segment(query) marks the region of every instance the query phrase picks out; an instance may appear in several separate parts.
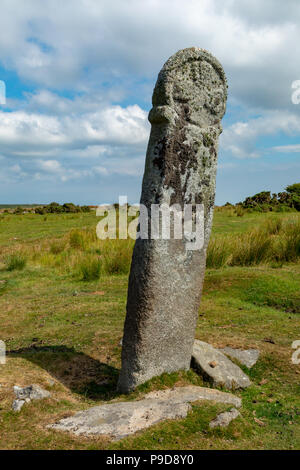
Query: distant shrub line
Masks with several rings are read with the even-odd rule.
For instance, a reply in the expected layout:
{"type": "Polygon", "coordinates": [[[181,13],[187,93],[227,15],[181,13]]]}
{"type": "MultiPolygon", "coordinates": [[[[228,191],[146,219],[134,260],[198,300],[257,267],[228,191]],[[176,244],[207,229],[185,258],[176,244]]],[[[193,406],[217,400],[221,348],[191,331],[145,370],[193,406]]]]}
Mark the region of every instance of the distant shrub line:
{"type": "Polygon", "coordinates": [[[66,203],[62,205],[59,204],[59,203],[53,202],[48,205],[42,206],[43,207],[38,207],[33,211],[37,214],[42,214],[40,215],[48,214],[53,213],[51,214],[68,213],[90,212],[90,207],[85,205],[83,206],[76,205],[72,203],[66,203]]]}
{"type": "Polygon", "coordinates": [[[12,213],[17,215],[21,215],[25,213],[33,213],[43,215],[48,214],[52,214],[71,213],[90,212],[91,210],[90,206],[85,205],[81,206],[70,203],[65,203],[62,205],[53,201],[52,203],[43,206],[31,207],[18,206],[12,210],[7,208],[3,211],[5,214],[12,213]]]}
{"type": "MultiPolygon", "coordinates": [[[[287,187],[286,190],[277,194],[275,192],[272,195],[270,191],[263,191],[251,197],[247,197],[243,202],[238,203],[235,207],[239,208],[239,210],[243,209],[247,209],[249,213],[249,211],[267,212],[271,211],[280,212],[300,211],[300,183],[296,183],[287,187]]],[[[231,206],[233,207],[230,203],[226,203],[226,206],[231,206]]]]}

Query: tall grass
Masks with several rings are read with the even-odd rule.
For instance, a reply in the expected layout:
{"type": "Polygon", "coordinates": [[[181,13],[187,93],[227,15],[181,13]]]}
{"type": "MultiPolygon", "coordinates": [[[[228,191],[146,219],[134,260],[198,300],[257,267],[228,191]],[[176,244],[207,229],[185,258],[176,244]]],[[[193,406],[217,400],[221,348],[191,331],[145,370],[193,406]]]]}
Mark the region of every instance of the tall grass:
{"type": "Polygon", "coordinates": [[[56,255],[63,252],[65,250],[66,246],[66,241],[63,239],[59,239],[61,240],[56,240],[51,243],[50,248],[50,252],[55,255],[56,255]]]}
{"type": "Polygon", "coordinates": [[[80,249],[84,250],[86,245],[85,242],[84,236],[82,232],[78,230],[72,230],[69,235],[69,243],[71,248],[76,249],[80,249]]]}
{"type": "Polygon", "coordinates": [[[271,219],[266,219],[263,224],[250,231],[243,234],[236,234],[229,236],[219,236],[210,240],[207,252],[207,267],[212,268],[219,268],[227,265],[232,266],[252,266],[264,263],[281,262],[297,262],[300,258],[300,218],[288,219],[284,221],[277,218],[271,219]]]}
{"type": "Polygon", "coordinates": [[[69,235],[69,242],[70,248],[61,254],[64,258],[65,265],[64,269],[74,273],[79,273],[82,279],[86,281],[98,279],[101,274],[106,275],[111,275],[128,274],[130,269],[134,241],[130,239],[124,240],[117,239],[113,240],[108,239],[104,240],[99,240],[94,232],[87,230],[78,231],[72,231],[69,235]]]}
{"type": "Polygon", "coordinates": [[[15,253],[8,256],[7,257],[5,261],[7,271],[19,270],[23,270],[27,263],[27,258],[24,254],[20,253],[15,253]]]}
{"type": "Polygon", "coordinates": [[[222,239],[212,239],[209,245],[207,252],[206,266],[209,268],[219,268],[224,267],[227,263],[230,256],[230,248],[227,237],[223,237],[222,239]]]}
{"type": "Polygon", "coordinates": [[[133,244],[131,240],[114,240],[115,247],[107,245],[104,254],[104,269],[107,274],[128,274],[130,269],[132,254],[133,244]]]}
{"type": "Polygon", "coordinates": [[[284,237],[277,241],[277,249],[273,251],[275,256],[278,261],[293,262],[297,261],[300,257],[300,220],[295,220],[295,219],[290,222],[286,224],[284,237]]]}
{"type": "MultiPolygon", "coordinates": [[[[72,230],[60,239],[41,240],[26,247],[20,245],[16,246],[14,253],[7,253],[2,257],[8,270],[23,269],[29,259],[34,263],[53,268],[86,281],[99,279],[100,275],[127,275],[130,269],[134,240],[129,239],[125,240],[98,240],[94,229],[72,230]]],[[[211,238],[207,252],[207,267],[217,269],[228,266],[254,266],[265,263],[278,266],[288,262],[298,262],[300,258],[300,216],[289,217],[283,219],[277,215],[264,216],[261,223],[255,226],[250,231],[242,233],[235,233],[224,235],[218,234],[211,238]]],[[[231,208],[226,209],[228,217],[232,217],[231,208]]]]}
{"type": "Polygon", "coordinates": [[[256,265],[268,260],[270,247],[272,242],[270,236],[266,234],[261,230],[257,229],[259,230],[254,230],[249,233],[244,234],[239,238],[235,238],[233,241],[231,250],[232,254],[230,262],[230,265],[235,266],[247,266],[256,265]]]}
{"type": "Polygon", "coordinates": [[[92,257],[90,256],[86,258],[81,260],[78,265],[78,269],[80,274],[83,281],[92,281],[97,280],[100,278],[102,265],[101,261],[99,257],[92,257]]]}
{"type": "Polygon", "coordinates": [[[283,220],[277,217],[275,218],[268,218],[265,223],[262,229],[264,228],[267,234],[268,233],[270,235],[275,235],[279,234],[283,227],[283,220]]]}

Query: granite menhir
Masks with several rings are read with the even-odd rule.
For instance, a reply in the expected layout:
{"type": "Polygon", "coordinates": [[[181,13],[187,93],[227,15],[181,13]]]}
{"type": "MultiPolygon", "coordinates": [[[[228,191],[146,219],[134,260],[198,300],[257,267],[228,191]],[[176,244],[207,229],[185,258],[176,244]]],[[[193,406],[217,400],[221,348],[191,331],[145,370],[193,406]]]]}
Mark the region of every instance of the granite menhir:
{"type": "Polygon", "coordinates": [[[141,203],[147,208],[151,221],[151,204],[179,204],[182,209],[186,204],[198,205],[204,209],[204,245],[200,250],[189,249],[191,241],[186,235],[181,239],[137,239],[135,244],[129,281],[127,307],[122,350],[122,366],[118,386],[120,392],[127,393],[146,381],[159,374],[189,369],[190,365],[206,262],[206,251],[210,236],[214,207],[218,144],[218,138],[222,131],[221,120],[225,112],[227,95],[227,81],[221,64],[208,51],[195,47],[178,51],[165,64],[159,74],[152,98],[153,107],[148,116],[152,126],[147,151],[141,198],[141,203]]]}

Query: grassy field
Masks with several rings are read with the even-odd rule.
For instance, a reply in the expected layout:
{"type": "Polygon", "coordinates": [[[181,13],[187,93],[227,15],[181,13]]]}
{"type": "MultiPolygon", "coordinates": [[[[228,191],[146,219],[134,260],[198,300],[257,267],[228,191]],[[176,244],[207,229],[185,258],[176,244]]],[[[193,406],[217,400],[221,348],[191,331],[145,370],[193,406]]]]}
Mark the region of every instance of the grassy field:
{"type": "Polygon", "coordinates": [[[101,438],[81,438],[45,429],[46,425],[80,410],[112,400],[124,400],[140,398],[149,391],[178,385],[193,384],[203,385],[201,378],[193,371],[160,376],[143,385],[128,397],[116,395],[115,388],[120,366],[122,328],[125,315],[128,274],[133,244],[132,240],[100,241],[95,237],[95,228],[98,221],[94,212],[86,214],[36,215],[0,215],[0,339],[5,341],[8,353],[6,365],[0,365],[0,449],[300,449],[300,366],[291,363],[292,342],[300,338],[300,275],[299,214],[243,214],[239,217],[231,210],[216,210],[196,337],[219,347],[257,348],[262,352],[259,361],[251,370],[243,369],[250,375],[253,385],[245,391],[237,392],[243,402],[240,417],[223,430],[209,430],[208,423],[219,412],[229,408],[224,405],[196,403],[186,419],[163,423],[117,443],[101,438]],[[14,385],[25,386],[36,382],[51,392],[51,398],[25,405],[18,415],[11,411],[14,385]]]}

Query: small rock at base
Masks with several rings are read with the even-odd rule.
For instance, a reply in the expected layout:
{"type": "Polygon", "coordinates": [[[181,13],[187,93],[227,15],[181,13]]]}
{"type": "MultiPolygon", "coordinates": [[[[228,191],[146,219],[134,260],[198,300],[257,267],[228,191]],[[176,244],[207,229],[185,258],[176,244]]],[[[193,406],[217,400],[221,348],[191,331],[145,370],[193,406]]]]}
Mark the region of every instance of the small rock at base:
{"type": "Polygon", "coordinates": [[[21,388],[23,387],[14,386],[14,391],[17,400],[22,400],[27,401],[29,398],[29,402],[31,400],[38,400],[50,397],[51,393],[41,388],[39,385],[34,384],[27,387],[21,388]]]}
{"type": "Polygon", "coordinates": [[[256,363],[259,357],[260,353],[260,351],[255,349],[241,350],[243,349],[235,349],[230,347],[226,347],[222,349],[220,349],[221,352],[234,359],[236,359],[242,364],[249,368],[253,367],[256,363]]]}
{"type": "Polygon", "coordinates": [[[15,386],[13,387],[16,398],[12,404],[12,408],[15,412],[19,412],[25,403],[29,403],[32,400],[39,400],[50,397],[51,393],[43,389],[39,385],[34,384],[27,387],[21,388],[23,387],[15,386]]]}
{"type": "Polygon", "coordinates": [[[13,401],[12,408],[14,412],[19,412],[25,403],[25,400],[18,400],[18,399],[13,401]]]}
{"type": "Polygon", "coordinates": [[[239,349],[229,348],[227,345],[226,348],[220,349],[220,351],[233,359],[237,359],[238,361],[249,369],[254,366],[257,362],[259,357],[260,352],[256,349],[239,349]]]}
{"type": "Polygon", "coordinates": [[[220,427],[225,427],[229,425],[231,421],[237,418],[240,414],[238,410],[234,408],[233,407],[230,411],[221,413],[213,420],[209,423],[209,427],[211,428],[220,427]]]}
{"type": "Polygon", "coordinates": [[[251,382],[246,374],[224,354],[220,350],[216,349],[211,345],[199,340],[195,340],[192,355],[192,364],[198,372],[214,386],[214,387],[219,386],[225,387],[230,390],[250,387],[251,382]],[[216,363],[215,367],[210,366],[212,363],[216,363]]]}

